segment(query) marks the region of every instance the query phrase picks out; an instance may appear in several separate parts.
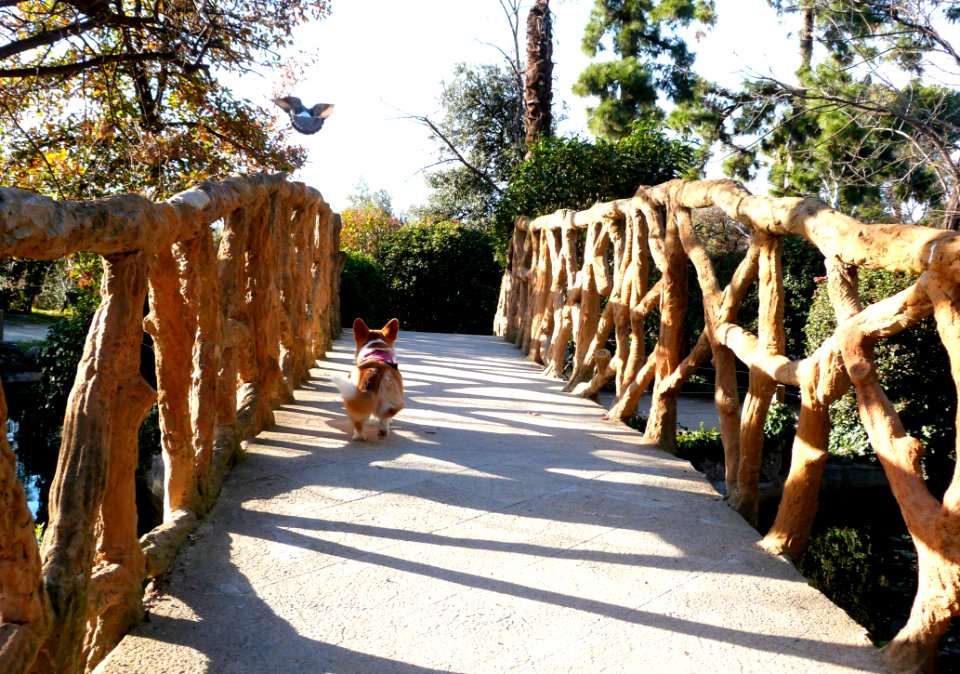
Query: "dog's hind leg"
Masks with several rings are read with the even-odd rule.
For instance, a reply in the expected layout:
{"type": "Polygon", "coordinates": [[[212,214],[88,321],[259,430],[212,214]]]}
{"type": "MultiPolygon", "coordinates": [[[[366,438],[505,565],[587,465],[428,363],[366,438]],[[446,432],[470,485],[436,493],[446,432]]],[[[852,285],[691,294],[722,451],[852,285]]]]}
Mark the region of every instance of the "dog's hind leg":
{"type": "Polygon", "coordinates": [[[365,426],[366,418],[359,419],[357,418],[351,418],[351,420],[354,430],[352,438],[354,440],[364,441],[367,439],[365,431],[365,426]]]}
{"type": "Polygon", "coordinates": [[[390,408],[382,413],[379,418],[379,423],[378,438],[386,438],[389,434],[392,418],[399,412],[401,408],[390,408]]]}
{"type": "Polygon", "coordinates": [[[379,424],[378,437],[382,439],[388,437],[390,428],[391,417],[387,416],[380,417],[379,424]]]}

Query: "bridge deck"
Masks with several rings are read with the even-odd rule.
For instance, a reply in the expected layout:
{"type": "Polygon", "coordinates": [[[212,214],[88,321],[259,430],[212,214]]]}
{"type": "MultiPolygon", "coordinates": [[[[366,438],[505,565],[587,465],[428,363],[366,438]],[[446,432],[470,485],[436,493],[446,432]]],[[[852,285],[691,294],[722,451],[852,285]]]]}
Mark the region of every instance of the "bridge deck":
{"type": "Polygon", "coordinates": [[[641,443],[639,435],[623,426],[602,421],[596,405],[561,393],[558,382],[544,378],[509,345],[496,338],[405,333],[398,344],[408,401],[388,441],[350,442],[342,407],[326,377],[348,369],[353,346],[342,339],[293,402],[277,412],[277,426],[247,446],[248,459],[230,475],[217,510],[201,527],[172,570],[163,594],[150,602],[149,617],[96,671],[103,673],[213,672],[219,674],[472,672],[788,672],[881,671],[878,654],[855,623],[805,582],[789,563],[757,550],[758,536],[688,464],[641,443]]]}

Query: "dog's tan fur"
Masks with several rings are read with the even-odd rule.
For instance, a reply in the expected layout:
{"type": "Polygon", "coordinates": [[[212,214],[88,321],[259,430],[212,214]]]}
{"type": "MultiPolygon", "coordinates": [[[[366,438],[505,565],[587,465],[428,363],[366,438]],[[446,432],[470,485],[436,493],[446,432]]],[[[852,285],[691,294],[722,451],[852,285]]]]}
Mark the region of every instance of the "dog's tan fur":
{"type": "Polygon", "coordinates": [[[354,429],[353,440],[366,440],[365,424],[372,415],[379,418],[378,438],[387,438],[392,418],[403,409],[403,382],[398,368],[391,364],[394,352],[394,345],[399,332],[399,320],[392,319],[380,330],[371,330],[361,318],[357,318],[353,325],[355,344],[355,365],[348,378],[339,378],[334,380],[343,397],[347,414],[354,429]],[[374,358],[363,358],[364,354],[369,353],[369,346],[377,351],[390,353],[390,361],[374,358]]]}

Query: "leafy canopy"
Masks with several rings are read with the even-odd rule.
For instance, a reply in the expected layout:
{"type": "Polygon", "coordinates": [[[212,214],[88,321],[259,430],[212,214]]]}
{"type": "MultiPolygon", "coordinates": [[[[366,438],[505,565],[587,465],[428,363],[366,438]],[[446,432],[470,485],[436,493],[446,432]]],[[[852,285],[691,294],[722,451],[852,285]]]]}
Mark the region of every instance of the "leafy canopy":
{"type": "Polygon", "coordinates": [[[960,75],[960,56],[951,41],[951,27],[958,19],[956,3],[933,0],[869,3],[846,0],[806,0],[800,3],[770,1],[779,12],[797,14],[801,27],[795,84],[768,77],[756,78],[734,92],[700,80],[696,99],[673,113],[670,123],[683,129],[697,128],[708,143],[718,142],[729,155],[727,173],[747,181],[766,163],[775,195],[817,195],[845,212],[864,219],[914,221],[956,229],[960,222],[960,95],[953,87],[943,85],[960,75]]]}
{"type": "Polygon", "coordinates": [[[601,100],[595,108],[588,108],[589,124],[592,131],[599,136],[619,138],[629,134],[631,123],[643,116],[663,116],[657,101],[661,94],[674,103],[687,102],[695,97],[697,80],[692,68],[695,59],[680,32],[695,22],[710,26],[715,21],[713,0],[596,0],[581,44],[585,53],[594,58],[609,48],[617,58],[589,64],[572,90],[579,96],[597,96],[601,100]]]}
{"type": "Polygon", "coordinates": [[[0,129],[5,139],[0,151],[0,169],[7,183],[64,198],[86,198],[136,189],[159,199],[196,181],[229,173],[267,168],[293,170],[305,160],[302,149],[287,145],[287,132],[274,128],[265,109],[237,98],[215,79],[220,72],[279,67],[281,50],[292,43],[293,29],[308,20],[322,17],[328,9],[328,0],[159,0],[153,3],[95,0],[21,1],[0,2],[0,129]]]}
{"type": "Polygon", "coordinates": [[[654,185],[673,178],[691,175],[697,168],[697,155],[693,147],[682,141],[668,138],[655,122],[648,120],[632,124],[630,134],[615,142],[601,138],[593,142],[575,138],[552,137],[542,138],[531,149],[531,156],[516,168],[496,210],[496,232],[501,248],[505,251],[516,217],[523,215],[533,217],[553,212],[561,208],[584,209],[597,202],[632,196],[640,185],[654,185]]]}

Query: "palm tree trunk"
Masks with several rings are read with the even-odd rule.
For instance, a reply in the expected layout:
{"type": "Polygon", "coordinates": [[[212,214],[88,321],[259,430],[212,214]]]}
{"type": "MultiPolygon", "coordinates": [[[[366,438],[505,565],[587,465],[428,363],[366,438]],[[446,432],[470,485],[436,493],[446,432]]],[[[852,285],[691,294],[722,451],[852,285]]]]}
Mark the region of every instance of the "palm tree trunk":
{"type": "Polygon", "coordinates": [[[525,84],[525,109],[524,126],[528,148],[541,137],[551,135],[553,123],[552,114],[552,24],[549,4],[549,0],[537,0],[531,9],[527,21],[527,58],[525,84]]]}

